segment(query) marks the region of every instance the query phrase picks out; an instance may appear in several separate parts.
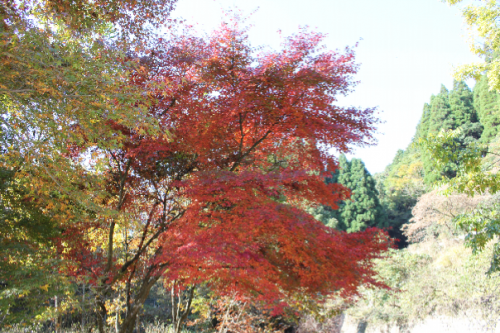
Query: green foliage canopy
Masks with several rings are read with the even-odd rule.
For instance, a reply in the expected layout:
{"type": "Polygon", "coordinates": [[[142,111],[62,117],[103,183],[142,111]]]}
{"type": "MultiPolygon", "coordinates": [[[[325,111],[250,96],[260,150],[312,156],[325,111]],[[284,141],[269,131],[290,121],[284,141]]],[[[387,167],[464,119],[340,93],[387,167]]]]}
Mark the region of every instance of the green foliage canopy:
{"type": "MultiPolygon", "coordinates": [[[[428,153],[436,167],[440,167],[445,164],[453,162],[457,164],[457,176],[451,179],[443,178],[439,184],[445,187],[444,194],[463,193],[473,197],[476,193],[487,193],[494,194],[500,191],[500,174],[494,170],[498,161],[493,161],[483,158],[488,154],[497,156],[496,150],[492,146],[488,147],[476,142],[465,146],[462,139],[464,130],[460,129],[443,131],[436,135],[430,135],[426,138],[420,139],[420,146],[428,153]]],[[[466,232],[466,244],[476,252],[482,251],[488,243],[495,240],[500,234],[500,216],[498,212],[500,207],[498,203],[493,203],[482,206],[469,213],[459,215],[454,220],[459,228],[466,232]]],[[[500,271],[500,248],[497,243],[494,247],[490,271],[500,271]]]]}
{"type": "MultiPolygon", "coordinates": [[[[475,78],[477,81],[486,72],[488,85],[491,90],[500,90],[500,60],[497,56],[500,51],[500,27],[498,23],[498,18],[500,15],[500,4],[495,0],[489,0],[485,1],[477,1],[464,6],[460,9],[470,32],[470,48],[472,52],[482,58],[483,61],[460,66],[456,72],[456,77],[461,79],[466,78],[475,78]]],[[[452,5],[456,5],[463,2],[463,0],[445,0],[452,5]]]]}

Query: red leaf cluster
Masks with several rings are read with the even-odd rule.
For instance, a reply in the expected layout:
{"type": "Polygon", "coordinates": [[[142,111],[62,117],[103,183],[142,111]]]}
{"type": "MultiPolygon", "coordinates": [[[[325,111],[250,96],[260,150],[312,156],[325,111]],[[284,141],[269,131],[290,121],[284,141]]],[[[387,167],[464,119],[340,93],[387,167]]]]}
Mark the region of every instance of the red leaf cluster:
{"type": "MultiPolygon", "coordinates": [[[[259,52],[249,46],[246,32],[238,27],[225,24],[208,38],[199,38],[186,33],[161,42],[140,62],[145,66],[131,77],[131,83],[143,87],[150,113],[163,133],[149,134],[140,128],[126,128],[113,120],[107,123],[126,138],[122,149],[109,153],[113,186],[116,194],[125,193],[122,209],[142,222],[143,229],[136,232],[138,256],[149,274],[162,274],[169,279],[181,280],[188,284],[207,282],[222,295],[235,292],[271,302],[302,291],[313,297],[338,292],[351,296],[360,284],[374,284],[371,261],[389,246],[386,234],[373,228],[361,233],[347,234],[326,227],[304,211],[304,207],[322,204],[333,206],[349,196],[349,191],[338,184],[326,185],[323,180],[324,171],[335,171],[336,161],[328,152],[331,148],[346,153],[352,144],[361,145],[370,142],[376,120],[371,109],[344,108],[335,105],[338,96],[350,92],[356,70],[353,53],[349,48],[343,53],[321,51],[320,43],[324,36],[305,30],[286,40],[280,52],[259,52]]],[[[121,271],[131,269],[134,265],[124,264],[121,271]]]]}

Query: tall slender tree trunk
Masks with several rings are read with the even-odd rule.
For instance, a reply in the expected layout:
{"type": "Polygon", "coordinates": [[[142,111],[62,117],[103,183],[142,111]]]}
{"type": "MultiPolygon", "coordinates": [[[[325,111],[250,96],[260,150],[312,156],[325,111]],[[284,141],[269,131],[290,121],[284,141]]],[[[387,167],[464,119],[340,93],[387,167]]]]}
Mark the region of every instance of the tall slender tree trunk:
{"type": "Polygon", "coordinates": [[[181,314],[182,298],[182,294],[179,293],[178,298],[177,304],[176,306],[175,284],[175,280],[171,290],[172,304],[172,324],[174,328],[174,333],[180,333],[183,325],[188,316],[191,309],[192,299],[193,299],[195,287],[194,286],[189,289],[188,294],[186,298],[185,310],[181,314]]]}
{"type": "Polygon", "coordinates": [[[357,329],[357,333],[365,333],[368,324],[367,321],[363,320],[362,320],[358,322],[357,329]]]}
{"type": "Polygon", "coordinates": [[[172,316],[172,326],[175,327],[176,327],[177,320],[176,303],[175,286],[176,282],[174,279],[173,284],[171,290],[171,298],[172,316]]]}
{"type": "Polygon", "coordinates": [[[128,312],[123,319],[123,322],[120,328],[119,333],[133,333],[135,325],[136,329],[140,328],[140,323],[138,319],[139,313],[141,309],[149,294],[151,288],[158,280],[160,277],[159,275],[152,277],[150,276],[145,278],[142,282],[141,287],[135,296],[133,304],[128,308],[128,312]]]}
{"type": "Polygon", "coordinates": [[[115,316],[115,332],[118,333],[119,333],[119,312],[117,309],[115,316]]]}
{"type": "Polygon", "coordinates": [[[98,291],[98,295],[96,297],[96,301],[98,309],[97,310],[97,314],[98,332],[101,333],[105,333],[106,319],[106,313],[107,313],[104,301],[102,297],[98,291]]]}
{"type": "Polygon", "coordinates": [[[85,327],[85,291],[86,287],[85,282],[82,287],[82,306],[81,304],[82,314],[81,325],[82,333],[84,333],[85,327]]]}
{"type": "Polygon", "coordinates": [[[55,311],[56,315],[55,320],[55,332],[58,333],[59,333],[59,309],[58,302],[58,298],[57,294],[54,298],[55,302],[55,311]]]}

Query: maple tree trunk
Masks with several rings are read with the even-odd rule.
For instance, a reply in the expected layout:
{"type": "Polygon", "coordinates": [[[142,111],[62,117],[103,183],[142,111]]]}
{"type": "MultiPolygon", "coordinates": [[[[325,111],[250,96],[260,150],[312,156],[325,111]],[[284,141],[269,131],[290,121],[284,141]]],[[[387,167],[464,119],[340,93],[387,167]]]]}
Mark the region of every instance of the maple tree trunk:
{"type": "Polygon", "coordinates": [[[133,333],[134,326],[139,326],[138,321],[138,314],[147,298],[149,294],[151,287],[157,282],[160,277],[159,275],[151,277],[148,273],[142,281],[141,287],[134,298],[133,305],[129,307],[129,311],[125,315],[122,325],[118,333],[133,333]]]}
{"type": "Polygon", "coordinates": [[[98,307],[97,312],[97,316],[98,332],[101,333],[105,333],[105,323],[106,313],[107,313],[103,298],[98,293],[98,296],[96,296],[96,302],[98,307]]]}
{"type": "Polygon", "coordinates": [[[124,319],[122,324],[119,330],[119,333],[134,333],[134,327],[138,333],[139,331],[139,314],[138,314],[141,308],[142,304],[142,303],[131,307],[131,311],[128,313],[124,319]]]}
{"type": "Polygon", "coordinates": [[[190,288],[186,302],[186,306],[184,311],[181,315],[180,311],[182,303],[182,295],[179,295],[179,299],[176,307],[175,302],[175,281],[171,291],[172,299],[172,314],[173,318],[172,320],[172,324],[174,328],[174,333],[179,333],[190,311],[195,288],[194,286],[190,288]]]}
{"type": "Polygon", "coordinates": [[[124,320],[122,324],[119,332],[122,333],[131,333],[133,332],[136,321],[136,315],[131,315],[130,313],[124,320]]]}

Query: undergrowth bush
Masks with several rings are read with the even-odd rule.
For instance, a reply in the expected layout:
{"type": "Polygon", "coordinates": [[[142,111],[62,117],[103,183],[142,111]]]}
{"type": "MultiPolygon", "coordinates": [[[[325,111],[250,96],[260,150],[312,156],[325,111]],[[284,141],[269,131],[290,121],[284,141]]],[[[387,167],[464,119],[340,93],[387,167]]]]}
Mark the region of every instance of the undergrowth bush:
{"type": "Polygon", "coordinates": [[[380,290],[367,289],[362,291],[362,296],[357,304],[346,311],[348,315],[362,321],[366,321],[375,326],[398,326],[402,328],[411,327],[430,316],[460,317],[479,322],[488,329],[494,329],[500,316],[500,277],[498,273],[487,275],[494,244],[490,244],[486,250],[476,255],[472,254],[470,249],[466,248],[462,240],[455,238],[437,237],[415,244],[404,250],[392,250],[386,257],[377,262],[380,279],[386,282],[393,289],[389,290],[380,290]]]}

